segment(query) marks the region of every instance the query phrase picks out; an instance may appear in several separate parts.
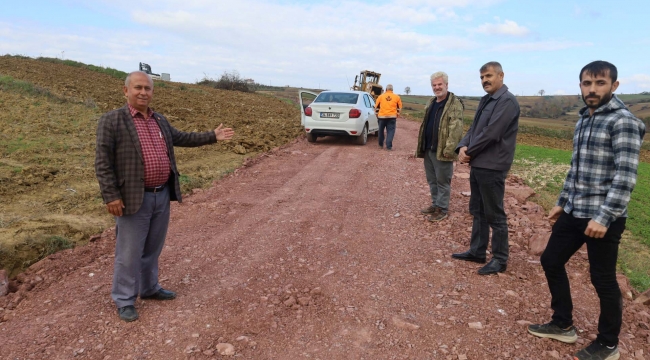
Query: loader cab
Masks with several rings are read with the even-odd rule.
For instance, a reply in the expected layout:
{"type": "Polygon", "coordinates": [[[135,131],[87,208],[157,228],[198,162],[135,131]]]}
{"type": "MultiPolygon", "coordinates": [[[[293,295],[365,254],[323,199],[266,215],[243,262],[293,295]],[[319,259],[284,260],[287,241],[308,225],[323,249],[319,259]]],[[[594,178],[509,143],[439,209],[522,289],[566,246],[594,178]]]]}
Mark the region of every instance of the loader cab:
{"type": "MultiPolygon", "coordinates": [[[[153,80],[161,80],[161,75],[152,73],[150,65],[142,62],[140,62],[139,65],[139,70],[144,72],[150,76],[153,80]]],[[[165,80],[169,80],[169,74],[162,74],[167,76],[165,80]]]]}
{"type": "Polygon", "coordinates": [[[144,72],[152,76],[152,77],[155,76],[160,77],[160,74],[156,74],[152,73],[150,65],[142,62],[140,62],[139,65],[139,70],[144,72]]]}

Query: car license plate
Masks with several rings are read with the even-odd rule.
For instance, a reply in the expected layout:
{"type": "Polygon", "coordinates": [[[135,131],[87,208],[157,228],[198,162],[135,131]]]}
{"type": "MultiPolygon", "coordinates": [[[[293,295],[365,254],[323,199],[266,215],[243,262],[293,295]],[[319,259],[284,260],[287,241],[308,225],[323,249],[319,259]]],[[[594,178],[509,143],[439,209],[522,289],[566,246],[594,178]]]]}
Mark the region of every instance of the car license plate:
{"type": "Polygon", "coordinates": [[[340,113],[328,112],[321,112],[320,115],[321,118],[330,118],[337,119],[340,117],[340,113]]]}

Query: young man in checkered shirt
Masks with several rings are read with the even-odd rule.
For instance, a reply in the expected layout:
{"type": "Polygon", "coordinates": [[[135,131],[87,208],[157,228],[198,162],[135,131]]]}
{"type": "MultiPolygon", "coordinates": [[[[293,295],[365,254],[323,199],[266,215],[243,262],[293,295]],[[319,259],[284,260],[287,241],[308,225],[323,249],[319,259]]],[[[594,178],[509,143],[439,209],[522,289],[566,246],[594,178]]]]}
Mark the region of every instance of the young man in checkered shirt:
{"type": "Polygon", "coordinates": [[[551,322],[546,324],[530,325],[528,329],[531,334],[573,344],[578,338],[573,324],[572,313],[573,307],[565,265],[574,253],[586,242],[589,260],[591,280],[600,299],[600,313],[597,339],[588,346],[575,354],[574,359],[619,360],[618,340],[622,321],[622,297],[616,278],[616,266],[619,243],[624,230],[627,216],[627,206],[636,181],[640,149],[645,132],[645,124],[631,113],[614,93],[618,86],[616,66],[604,61],[595,61],[585,66],[580,73],[580,86],[586,107],[580,111],[580,117],[575,129],[571,166],[556,205],[550,212],[549,219],[556,220],[547,247],[541,257],[541,263],[546,275],[552,298],[551,307],[554,312],[551,322]]]}

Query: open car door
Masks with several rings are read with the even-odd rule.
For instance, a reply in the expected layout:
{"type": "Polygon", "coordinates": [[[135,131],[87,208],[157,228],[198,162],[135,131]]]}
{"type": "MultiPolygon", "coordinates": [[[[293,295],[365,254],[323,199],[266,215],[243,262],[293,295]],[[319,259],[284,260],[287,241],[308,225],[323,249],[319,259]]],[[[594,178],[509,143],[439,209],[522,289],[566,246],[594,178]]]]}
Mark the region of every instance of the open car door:
{"type": "Polygon", "coordinates": [[[305,110],[315,99],[315,98],[319,95],[313,92],[304,90],[299,90],[299,100],[301,115],[301,126],[303,126],[304,128],[305,122],[305,110]]]}

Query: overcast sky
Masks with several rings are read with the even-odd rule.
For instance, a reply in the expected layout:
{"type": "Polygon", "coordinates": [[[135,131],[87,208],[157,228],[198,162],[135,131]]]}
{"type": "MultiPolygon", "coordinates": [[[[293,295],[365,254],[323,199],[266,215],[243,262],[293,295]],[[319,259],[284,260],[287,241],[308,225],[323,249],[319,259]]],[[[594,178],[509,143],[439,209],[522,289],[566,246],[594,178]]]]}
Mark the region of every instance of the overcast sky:
{"type": "Polygon", "coordinates": [[[484,62],[495,60],[503,65],[506,83],[516,95],[532,95],[543,89],[549,94],[578,94],[578,76],[580,68],[592,60],[607,60],[619,67],[620,93],[650,92],[650,0],[591,1],[551,0],[546,1],[454,0],[301,1],[283,0],[128,0],[57,0],[39,1],[23,0],[0,4],[0,53],[64,58],[126,71],[136,70],[140,61],[149,63],[155,73],[170,73],[173,81],[196,82],[206,75],[214,78],[226,71],[236,70],[243,76],[265,84],[334,89],[347,89],[361,69],[382,72],[381,84],[392,83],[399,94],[408,85],[414,94],[430,95],[429,74],[443,70],[449,74],[449,90],[461,95],[483,95],[477,71],[484,62]]]}

